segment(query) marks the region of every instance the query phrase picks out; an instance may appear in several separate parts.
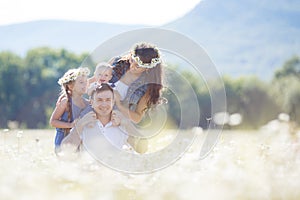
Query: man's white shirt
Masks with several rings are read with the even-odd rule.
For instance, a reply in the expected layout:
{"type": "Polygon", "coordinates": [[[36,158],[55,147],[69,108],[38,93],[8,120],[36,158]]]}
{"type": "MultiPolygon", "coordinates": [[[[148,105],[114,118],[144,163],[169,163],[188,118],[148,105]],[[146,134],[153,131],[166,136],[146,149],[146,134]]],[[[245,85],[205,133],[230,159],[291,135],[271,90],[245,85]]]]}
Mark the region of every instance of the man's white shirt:
{"type": "MultiPolygon", "coordinates": [[[[85,138],[81,138],[84,140],[95,140],[95,142],[100,139],[104,137],[112,146],[121,150],[128,150],[132,151],[132,147],[131,146],[128,142],[128,135],[122,131],[119,127],[115,126],[112,125],[112,122],[110,122],[104,126],[99,120],[93,127],[88,127],[88,126],[83,129],[84,135],[85,133],[85,138]]],[[[101,146],[98,147],[101,148],[101,146]]]]}

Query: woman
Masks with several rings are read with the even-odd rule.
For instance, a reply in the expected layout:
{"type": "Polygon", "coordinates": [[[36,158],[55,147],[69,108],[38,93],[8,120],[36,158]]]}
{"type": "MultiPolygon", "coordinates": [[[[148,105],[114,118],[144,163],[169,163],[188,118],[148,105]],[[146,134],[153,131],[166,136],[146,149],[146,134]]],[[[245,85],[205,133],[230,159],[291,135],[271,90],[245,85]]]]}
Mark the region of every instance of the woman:
{"type": "Polygon", "coordinates": [[[135,45],[129,54],[123,57],[114,59],[112,64],[113,66],[113,76],[110,82],[116,86],[116,92],[115,97],[118,110],[126,117],[135,123],[139,123],[148,109],[160,103],[161,91],[163,87],[162,79],[163,81],[162,62],[158,48],[151,44],[143,42],[135,45]]]}

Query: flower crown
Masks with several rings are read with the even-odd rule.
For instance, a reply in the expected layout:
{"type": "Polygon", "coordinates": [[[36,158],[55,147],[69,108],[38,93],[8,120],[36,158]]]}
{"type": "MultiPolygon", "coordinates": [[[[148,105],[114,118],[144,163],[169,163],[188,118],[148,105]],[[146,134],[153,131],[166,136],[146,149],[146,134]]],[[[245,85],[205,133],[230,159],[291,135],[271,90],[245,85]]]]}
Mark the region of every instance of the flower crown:
{"type": "Polygon", "coordinates": [[[62,86],[64,84],[68,83],[72,81],[74,81],[80,76],[88,76],[90,74],[90,70],[86,67],[82,68],[81,67],[77,69],[71,69],[66,72],[58,81],[58,84],[62,86]]]}
{"type": "Polygon", "coordinates": [[[135,61],[136,61],[139,67],[144,68],[148,68],[148,69],[156,67],[157,65],[161,63],[161,61],[160,57],[154,58],[152,58],[150,63],[143,63],[143,61],[136,55],[132,55],[131,58],[135,61]]]}

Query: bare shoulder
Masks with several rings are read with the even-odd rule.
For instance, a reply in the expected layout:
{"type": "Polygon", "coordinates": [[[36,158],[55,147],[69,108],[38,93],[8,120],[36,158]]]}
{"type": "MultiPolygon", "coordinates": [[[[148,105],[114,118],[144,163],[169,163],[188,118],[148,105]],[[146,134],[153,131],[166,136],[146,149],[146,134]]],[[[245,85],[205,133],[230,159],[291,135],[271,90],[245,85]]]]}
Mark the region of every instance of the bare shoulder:
{"type": "Polygon", "coordinates": [[[57,104],[57,107],[61,107],[66,108],[68,103],[68,98],[67,97],[63,97],[57,104]]]}

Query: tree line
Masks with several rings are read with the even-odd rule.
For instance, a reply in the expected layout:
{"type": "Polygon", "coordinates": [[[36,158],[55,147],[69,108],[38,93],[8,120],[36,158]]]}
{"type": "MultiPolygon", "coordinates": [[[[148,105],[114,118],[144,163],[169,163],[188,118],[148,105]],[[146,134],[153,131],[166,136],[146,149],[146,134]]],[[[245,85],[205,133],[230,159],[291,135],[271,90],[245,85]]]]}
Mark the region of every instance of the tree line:
{"type": "MultiPolygon", "coordinates": [[[[49,128],[48,120],[54,108],[60,89],[57,83],[58,78],[62,76],[68,69],[79,67],[83,61],[88,56],[86,53],[80,54],[75,54],[65,49],[53,49],[46,47],[30,49],[25,56],[21,57],[11,52],[4,51],[0,53],[0,128],[8,128],[8,124],[11,120],[17,122],[21,128],[49,128]]],[[[243,117],[243,122],[236,128],[257,128],[269,121],[277,117],[279,113],[283,112],[290,115],[290,119],[300,124],[300,60],[298,56],[294,56],[285,62],[284,65],[274,72],[272,80],[267,82],[253,76],[247,76],[236,78],[225,76],[223,78],[227,99],[227,107],[228,113],[240,113],[243,117]]],[[[201,114],[199,126],[207,128],[207,118],[211,117],[210,108],[211,104],[209,91],[197,82],[197,78],[194,74],[187,72],[182,73],[190,82],[197,97],[201,114]]],[[[180,111],[174,97],[171,95],[168,103],[169,108],[167,112],[172,119],[173,123],[178,124],[181,120],[177,117],[180,111]]],[[[182,95],[184,95],[184,87],[175,81],[172,83],[174,87],[182,88],[182,95]]],[[[215,89],[218,90],[220,86],[214,85],[215,89]]],[[[92,73],[95,70],[91,67],[89,67],[92,73]]]]}

